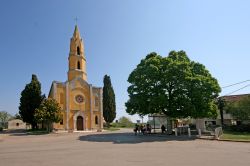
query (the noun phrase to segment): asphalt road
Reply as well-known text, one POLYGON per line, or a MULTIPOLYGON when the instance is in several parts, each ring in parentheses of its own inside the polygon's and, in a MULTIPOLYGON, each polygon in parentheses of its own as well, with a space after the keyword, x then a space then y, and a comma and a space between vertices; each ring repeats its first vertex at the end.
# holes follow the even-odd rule
POLYGON ((99 165, 104 166, 158 166, 162 165, 177 166, 185 165, 186 166, 209 166, 213 165, 228 166, 250 166, 250 143, 224 142, 189 139, 188 137, 162 136, 157 135, 149 136, 136 136, 128 130, 122 130, 117 132, 87 133, 72 133, 41 135, 27 135, 20 133, 4 134, 0 134, 0 166, 18 166, 22 165, 29 166, 74 166, 78 165, 95 166, 99 165))

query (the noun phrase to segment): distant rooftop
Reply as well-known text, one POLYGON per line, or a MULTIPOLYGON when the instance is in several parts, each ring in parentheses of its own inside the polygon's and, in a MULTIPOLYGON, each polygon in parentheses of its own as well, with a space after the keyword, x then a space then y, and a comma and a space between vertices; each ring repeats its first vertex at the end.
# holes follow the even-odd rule
POLYGON ((222 96, 226 101, 230 101, 233 102, 238 101, 245 97, 250 96, 250 94, 237 94, 239 95, 234 95, 222 96))

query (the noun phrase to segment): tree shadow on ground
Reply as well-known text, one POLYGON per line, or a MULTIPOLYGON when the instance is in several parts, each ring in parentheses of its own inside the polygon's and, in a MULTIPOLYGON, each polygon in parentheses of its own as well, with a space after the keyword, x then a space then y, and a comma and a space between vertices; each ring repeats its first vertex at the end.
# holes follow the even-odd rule
POLYGON ((80 136, 79 139, 80 141, 97 142, 111 142, 115 144, 135 144, 149 142, 156 142, 175 141, 188 141, 195 140, 196 138, 196 136, 189 137, 187 136, 183 136, 167 135, 157 134, 139 135, 134 135, 134 133, 100 133, 96 134, 92 134, 80 136))
POLYGON ((0 132, 0 134, 7 134, 11 136, 20 136, 35 135, 41 135, 50 134, 46 131, 41 130, 43 131, 31 131, 23 129, 17 129, 15 130, 6 130, 2 132, 0 132))

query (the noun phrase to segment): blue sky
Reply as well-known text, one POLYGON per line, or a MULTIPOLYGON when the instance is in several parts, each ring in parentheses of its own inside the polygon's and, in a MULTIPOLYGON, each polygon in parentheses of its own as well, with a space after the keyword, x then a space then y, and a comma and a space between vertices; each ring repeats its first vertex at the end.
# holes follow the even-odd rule
MULTIPOLYGON (((127 93, 127 79, 129 74, 147 54, 154 51, 165 57, 172 50, 184 50, 192 60, 197 61, 205 65, 212 75, 217 78, 221 86, 223 86, 250 79, 249 73, 250 51, 249 47, 250 41, 250 1, 244 0, 239 1, 225 0, 211 0, 207 1, 193 0, 186 1, 182 0, 158 0, 154 1, 148 0, 70 0, 45 0, 41 1, 27 0, 20 1, 16 0, 2 0, 0 4, 0 76, 1 80, 0 91, 0 111, 5 110, 12 114, 18 112, 20 94, 26 84, 30 82, 32 73, 37 75, 42 85, 42 92, 47 95, 53 80, 63 81, 67 80, 69 44, 74 28, 75 22, 74 18, 78 17, 78 25, 84 42, 87 61, 88 82, 97 86, 103 86, 103 77, 106 73, 111 76, 112 83, 116 94, 117 110, 118 117, 126 115, 124 104, 128 98, 127 93)), ((250 82, 222 90, 221 96, 229 93, 250 83, 250 82)), ((250 93, 250 87, 248 87, 233 94, 250 93)), ((132 120, 138 119, 135 115, 132 120)))

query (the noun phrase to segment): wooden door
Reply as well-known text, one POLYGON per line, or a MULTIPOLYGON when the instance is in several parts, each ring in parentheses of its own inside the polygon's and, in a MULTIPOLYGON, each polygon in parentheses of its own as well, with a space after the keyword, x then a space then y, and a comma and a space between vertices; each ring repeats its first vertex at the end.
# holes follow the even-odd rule
POLYGON ((77 130, 83 130, 83 117, 82 116, 78 116, 77 119, 77 130))

